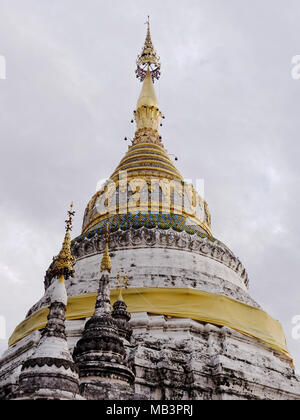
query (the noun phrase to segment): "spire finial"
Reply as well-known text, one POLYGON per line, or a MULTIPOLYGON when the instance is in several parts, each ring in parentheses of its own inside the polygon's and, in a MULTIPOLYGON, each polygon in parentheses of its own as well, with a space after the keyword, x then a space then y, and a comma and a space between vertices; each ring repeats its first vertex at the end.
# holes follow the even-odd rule
POLYGON ((143 83, 142 89, 137 103, 137 107, 134 115, 137 126, 137 130, 132 144, 142 143, 144 142, 162 145, 161 138, 159 134, 158 129, 162 116, 158 103, 153 82, 155 78, 159 80, 160 74, 160 63, 153 46, 150 31, 150 18, 148 15, 148 20, 144 23, 148 25, 146 39, 142 53, 138 57, 136 75, 143 83))
POLYGON ((66 232, 70 232, 71 231, 73 226, 72 225, 72 219, 75 214, 75 211, 73 210, 74 206, 74 204, 72 201, 70 205, 70 211, 69 209, 68 214, 69 218, 65 221, 66 225, 66 232))
POLYGON ((106 240, 105 251, 102 259, 101 266, 101 271, 110 273, 111 271, 112 265, 109 253, 109 222, 107 222, 106 231, 106 240))
POLYGON ((137 62, 136 77, 142 81, 145 79, 148 69, 153 79, 157 79, 157 81, 160 77, 160 66, 161 68, 160 62, 152 43, 150 29, 150 17, 148 14, 148 20, 144 23, 147 24, 147 33, 146 38, 142 52, 139 56, 138 54, 137 62))
POLYGON ((66 232, 60 253, 55 257, 53 258, 53 262, 48 272, 51 277, 55 277, 59 278, 59 281, 62 282, 69 277, 73 277, 74 272, 73 267, 76 260, 74 256, 72 256, 71 251, 71 243, 70 232, 72 229, 72 219, 76 212, 73 209, 73 201, 70 206, 70 210, 68 212, 68 218, 65 222, 66 226, 65 228, 66 232))
POLYGON ((147 18, 147 22, 146 20, 145 25, 147 25, 147 34, 146 41, 151 42, 150 26, 150 17, 148 14, 147 18))

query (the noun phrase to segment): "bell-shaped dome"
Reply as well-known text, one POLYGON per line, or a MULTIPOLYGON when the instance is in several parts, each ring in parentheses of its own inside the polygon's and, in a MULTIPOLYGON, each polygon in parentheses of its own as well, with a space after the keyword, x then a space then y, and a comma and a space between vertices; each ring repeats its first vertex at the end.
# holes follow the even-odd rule
MULTIPOLYGON (((210 224, 210 215, 207 204, 190 184, 186 184, 163 145, 161 136, 158 129, 162 116, 158 103, 154 87, 152 69, 152 61, 145 54, 142 61, 147 67, 141 91, 135 112, 135 119, 137 127, 134 138, 127 152, 107 182, 90 200, 85 211, 82 230, 82 234, 86 235, 97 228, 102 234, 109 219, 109 229, 135 225, 142 226, 148 222, 177 229, 186 230, 192 233, 198 232, 202 234, 211 235, 210 224)), ((148 48, 150 44, 150 34, 147 34, 146 42, 148 48)))

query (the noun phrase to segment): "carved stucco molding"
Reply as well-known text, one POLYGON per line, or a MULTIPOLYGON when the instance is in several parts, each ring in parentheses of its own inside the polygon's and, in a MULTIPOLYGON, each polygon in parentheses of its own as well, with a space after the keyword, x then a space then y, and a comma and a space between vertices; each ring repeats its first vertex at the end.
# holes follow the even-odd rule
POLYGON ((78 367, 72 362, 68 360, 49 357, 43 357, 39 358, 35 358, 31 359, 25 361, 22 367, 22 371, 25 371, 31 368, 37 367, 42 368, 43 366, 47 366, 50 367, 54 366, 59 369, 63 367, 66 370, 70 369, 73 373, 78 373, 78 367))
MULTIPOLYGON (((109 246, 111 251, 152 247, 157 248, 161 248, 178 249, 199 254, 220 262, 238 274, 244 283, 247 288, 249 281, 247 273, 241 261, 227 248, 219 243, 214 242, 207 238, 202 238, 196 235, 191 235, 185 232, 177 232, 171 229, 167 230, 156 228, 150 229, 143 227, 138 229, 131 228, 125 231, 120 230, 110 234, 109 246)), ((72 252, 77 260, 100 253, 103 253, 105 248, 105 236, 96 234, 92 237, 73 242, 72 247, 72 252)))

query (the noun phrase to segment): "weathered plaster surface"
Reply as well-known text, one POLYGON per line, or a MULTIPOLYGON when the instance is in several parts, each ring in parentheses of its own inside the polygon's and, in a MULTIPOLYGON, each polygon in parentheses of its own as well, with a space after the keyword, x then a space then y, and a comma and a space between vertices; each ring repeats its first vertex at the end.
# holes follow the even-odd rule
MULTIPOLYGON (((226 327, 219 327, 187 319, 172 318, 144 313, 132 314, 133 339, 130 344, 125 342, 129 361, 133 362, 136 375, 135 392, 149 399, 290 399, 300 399, 300 382, 287 358, 280 353, 273 350, 261 343, 226 327)), ((18 371, 17 366, 29 356, 33 350, 27 345, 38 341, 39 333, 35 332, 21 341, 7 352, 0 366, 0 379, 1 385, 13 381, 17 381, 18 371)), ((85 320, 67 321, 68 342, 71 354, 83 331, 85 320)))
MULTIPOLYGON (((226 327, 220 327, 187 319, 173 318, 145 313, 132 314, 133 336, 130 343, 125 342, 128 360, 132 362, 136 376, 135 392, 147 399, 300 399, 300 382, 287 358, 283 355, 253 338, 248 337, 226 327)), ((258 306, 248 294, 248 277, 243 267, 230 251, 200 238, 187 237, 185 233, 170 233, 170 237, 165 237, 166 232, 153 231, 150 235, 145 229, 138 232, 116 233, 111 242, 111 254, 113 269, 111 275, 112 281, 121 268, 125 269, 131 281, 130 287, 168 287, 172 288, 188 287, 228 296, 254 306, 258 306)), ((75 277, 66 282, 68 296, 98 291, 100 272, 99 267, 104 246, 103 237, 92 241, 73 245, 78 259, 75 268, 75 277)), ((21 365, 34 351, 40 338, 40 332, 36 331, 7 350, 0 362, 0 400, 12 388, 17 385, 21 365)), ((83 331, 86 320, 66 321, 68 344, 71 354, 83 331)), ((45 295, 32 309, 30 313, 50 303, 48 290, 45 295)), ((106 395, 108 399, 114 396, 113 386, 108 386, 106 395)))

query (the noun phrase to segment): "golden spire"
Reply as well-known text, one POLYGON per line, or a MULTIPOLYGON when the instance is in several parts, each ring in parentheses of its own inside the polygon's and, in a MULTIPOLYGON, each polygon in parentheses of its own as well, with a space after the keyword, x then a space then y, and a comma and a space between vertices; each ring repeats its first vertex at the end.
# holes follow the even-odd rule
POLYGON ((110 273, 111 271, 112 265, 109 253, 109 225, 107 222, 106 237, 106 242, 105 251, 102 258, 101 267, 101 272, 106 272, 110 273))
POLYGON ((149 17, 146 23, 148 27, 145 43, 142 52, 138 57, 136 75, 143 83, 142 89, 137 103, 137 107, 135 113, 135 118, 137 129, 132 145, 140 143, 152 143, 162 145, 161 138, 159 134, 158 129, 162 116, 159 107, 154 87, 154 79, 159 79, 160 75, 160 63, 153 46, 151 38, 149 17))
POLYGON ((142 106, 148 106, 158 108, 158 102, 157 100, 153 82, 149 69, 148 69, 145 77, 140 95, 137 104, 137 109, 138 109, 142 106))
POLYGON ((70 232, 72 229, 72 218, 75 213, 73 210, 73 203, 71 203, 68 213, 69 218, 65 221, 66 225, 66 231, 64 239, 61 250, 57 256, 53 258, 53 262, 49 270, 49 274, 53 277, 58 277, 60 282, 63 282, 65 278, 72 277, 74 273, 73 266, 76 260, 74 256, 72 256, 71 251, 71 243, 70 232))

